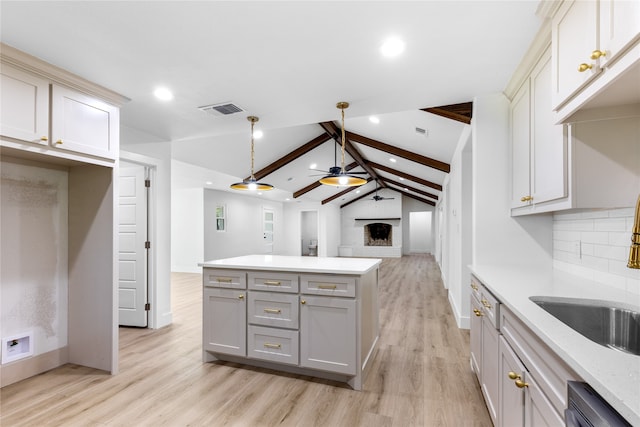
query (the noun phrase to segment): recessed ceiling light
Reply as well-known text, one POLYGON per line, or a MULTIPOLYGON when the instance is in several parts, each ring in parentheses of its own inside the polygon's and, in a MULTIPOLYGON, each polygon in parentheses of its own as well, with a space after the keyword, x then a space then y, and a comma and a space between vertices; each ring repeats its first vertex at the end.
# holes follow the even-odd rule
POLYGON ((316 163, 312 163, 309 167, 310 169, 314 169, 317 168, 317 164, 316 163))
POLYGON ((394 57, 400 55, 404 51, 405 45, 403 41, 396 37, 392 37, 385 40, 385 41, 380 48, 380 51, 384 57, 394 57))
POLYGON ((378 117, 376 116, 370 116, 369 118, 370 122, 375 123, 373 124, 378 124, 380 121, 378 117))
POLYGON ((393 163, 396 163, 396 159, 394 158, 390 158, 389 161, 393 163))
POLYGON ((360 192, 360 190, 356 190, 356 194, 359 194, 360 192))
POLYGON ((290 201, 290 198, 286 198, 285 201, 290 201))
POLYGON ((399 178, 400 181, 404 181, 404 178, 402 177, 399 178))
POLYGON ((156 89, 155 88, 154 94, 158 99, 164 101, 168 101, 173 99, 173 94, 168 88, 164 87, 160 87, 156 89))
POLYGON ((263 137, 263 132, 261 130, 257 130, 255 131, 254 132, 254 139, 259 139, 263 137))
POLYGON ((206 181, 205 185, 206 184, 207 185, 211 185, 214 183, 211 181, 206 181))

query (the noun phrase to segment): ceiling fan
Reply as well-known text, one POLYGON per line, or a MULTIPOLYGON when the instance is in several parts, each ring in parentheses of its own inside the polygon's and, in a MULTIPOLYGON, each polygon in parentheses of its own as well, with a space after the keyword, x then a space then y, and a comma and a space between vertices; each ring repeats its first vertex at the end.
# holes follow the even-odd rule
MULTIPOLYGON (((311 176, 330 175, 335 176, 339 176, 342 171, 342 167, 337 165, 337 142, 334 148, 334 166, 330 167, 328 170, 324 170, 311 168, 309 170, 320 172, 322 172, 322 174, 309 175, 311 176)), ((349 175, 366 175, 368 172, 351 172, 350 170, 349 175)))
POLYGON ((377 192, 378 189, 378 185, 376 180, 376 187, 374 196, 370 199, 376 201, 387 200, 391 200, 396 199, 392 197, 390 198, 379 196, 377 192))

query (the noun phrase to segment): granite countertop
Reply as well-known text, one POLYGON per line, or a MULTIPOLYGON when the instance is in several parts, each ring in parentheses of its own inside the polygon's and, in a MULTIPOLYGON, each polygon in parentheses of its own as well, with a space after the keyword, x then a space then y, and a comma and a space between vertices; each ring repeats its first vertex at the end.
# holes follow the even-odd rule
POLYGON ((381 262, 381 259, 367 258, 321 257, 312 257, 273 255, 249 255, 244 256, 208 261, 198 264, 202 267, 208 267, 238 269, 269 271, 283 271, 311 273, 361 275, 377 268, 381 262))
POLYGON ((529 296, 554 296, 589 299, 603 301, 612 301, 622 306, 640 312, 640 295, 627 292, 554 269, 543 270, 500 266, 476 265, 470 267, 472 272, 493 294, 536 334, 586 382, 592 386, 605 400, 633 425, 640 425, 640 356, 628 354, 607 348, 589 340, 560 321, 529 300, 529 296))

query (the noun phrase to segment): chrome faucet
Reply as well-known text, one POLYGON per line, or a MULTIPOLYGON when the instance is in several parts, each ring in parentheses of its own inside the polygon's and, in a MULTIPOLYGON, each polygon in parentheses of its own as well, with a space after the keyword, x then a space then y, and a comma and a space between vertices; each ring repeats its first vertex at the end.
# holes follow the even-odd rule
POLYGON ((640 196, 639 194, 638 199, 636 206, 634 223, 632 229, 631 244, 628 263, 627 268, 640 269, 640 196))

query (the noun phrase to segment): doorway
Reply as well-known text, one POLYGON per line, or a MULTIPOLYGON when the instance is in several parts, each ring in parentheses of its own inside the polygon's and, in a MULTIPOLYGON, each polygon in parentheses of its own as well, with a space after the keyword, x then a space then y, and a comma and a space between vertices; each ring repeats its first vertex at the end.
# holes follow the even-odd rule
POLYGON ((150 262, 149 211, 150 195, 151 169, 147 166, 121 160, 119 171, 119 216, 118 239, 119 243, 118 256, 119 278, 118 294, 119 324, 123 326, 148 327, 150 262))
POLYGON ((300 225, 301 247, 301 256, 318 256, 318 210, 313 210, 311 211, 301 211, 300 225))
POLYGON ((410 248, 410 253, 432 253, 432 212, 428 211, 422 212, 410 212, 409 222, 410 232, 410 240, 409 244, 410 248))

